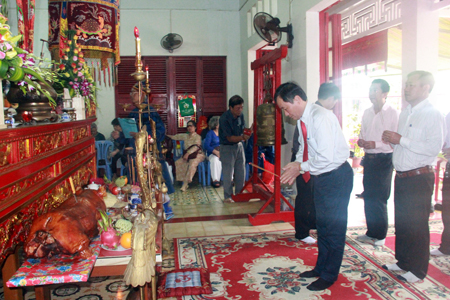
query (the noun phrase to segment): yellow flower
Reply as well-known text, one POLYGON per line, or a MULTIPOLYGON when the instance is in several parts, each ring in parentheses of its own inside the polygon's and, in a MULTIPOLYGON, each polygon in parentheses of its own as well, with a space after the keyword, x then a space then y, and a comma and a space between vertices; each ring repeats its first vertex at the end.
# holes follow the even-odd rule
MULTIPOLYGON (((7 58, 10 59, 11 59, 17 55, 17 53, 14 49, 13 47, 12 49, 11 49, 5 53, 7 58)), ((21 62, 20 67, 22 64, 21 62)))

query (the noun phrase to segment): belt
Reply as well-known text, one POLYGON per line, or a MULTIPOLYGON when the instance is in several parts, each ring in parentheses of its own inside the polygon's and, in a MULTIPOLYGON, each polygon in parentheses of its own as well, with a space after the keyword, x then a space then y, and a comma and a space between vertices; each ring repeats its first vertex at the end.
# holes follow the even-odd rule
POLYGON ((411 177, 421 175, 423 174, 434 173, 434 167, 432 166, 427 166, 423 167, 404 172, 396 171, 396 175, 400 178, 411 177))
POLYGON ((369 158, 369 159, 371 158, 384 157, 382 158, 392 156, 392 152, 390 153, 365 153, 365 158, 369 158))
POLYGON ((344 163, 335 169, 331 171, 324 173, 316 175, 311 175, 317 177, 319 177, 317 178, 329 175, 333 172, 344 166, 347 162, 344 162, 344 163))

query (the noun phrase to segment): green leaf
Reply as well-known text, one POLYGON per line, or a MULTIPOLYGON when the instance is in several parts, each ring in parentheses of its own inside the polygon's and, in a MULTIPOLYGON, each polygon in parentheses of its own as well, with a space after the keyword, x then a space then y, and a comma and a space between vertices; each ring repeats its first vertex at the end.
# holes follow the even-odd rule
POLYGON ((13 48, 16 52, 20 54, 27 53, 28 53, 27 51, 19 47, 13 47, 13 48))
POLYGON ((15 44, 20 40, 21 40, 22 36, 23 35, 16 35, 18 36, 11 37, 9 40, 9 42, 11 42, 15 44))

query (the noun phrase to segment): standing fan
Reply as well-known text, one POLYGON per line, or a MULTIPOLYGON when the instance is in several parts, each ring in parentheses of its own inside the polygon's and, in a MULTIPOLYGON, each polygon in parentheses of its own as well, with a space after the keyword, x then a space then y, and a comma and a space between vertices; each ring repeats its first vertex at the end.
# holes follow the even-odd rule
POLYGON ((293 25, 289 24, 285 27, 279 27, 280 21, 278 18, 274 18, 270 15, 264 12, 260 12, 255 15, 253 20, 253 24, 256 31, 261 38, 266 41, 272 46, 279 42, 282 36, 282 32, 286 32, 288 36, 287 35, 288 48, 292 48, 292 42, 294 38, 292 31, 292 26, 293 25))
POLYGON ((162 38, 160 43, 163 48, 167 50, 171 53, 173 52, 173 50, 178 48, 182 45, 183 41, 182 37, 178 34, 174 33, 169 33, 162 38))

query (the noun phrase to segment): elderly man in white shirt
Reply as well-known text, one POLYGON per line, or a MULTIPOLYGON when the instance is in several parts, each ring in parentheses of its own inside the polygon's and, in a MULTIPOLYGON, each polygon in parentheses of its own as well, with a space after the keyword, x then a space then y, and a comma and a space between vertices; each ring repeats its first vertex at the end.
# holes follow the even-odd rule
POLYGON ((306 93, 297 84, 290 82, 279 86, 274 95, 278 106, 284 111, 285 115, 297 120, 297 125, 304 139, 302 157, 297 160, 286 165, 280 179, 281 183, 293 184, 300 174, 306 181, 313 180, 313 186, 314 202, 316 210, 316 223, 318 235, 318 258, 314 269, 301 273, 300 277, 309 278, 320 277, 306 288, 310 290, 315 291, 327 289, 337 280, 343 256, 348 214, 347 210, 351 191, 353 187, 353 170, 347 162, 349 155, 349 148, 336 117, 331 111, 307 101, 306 93))
POLYGON ((406 101, 410 104, 400 113, 398 131, 385 131, 382 137, 384 141, 392 144, 394 148, 393 157, 393 163, 396 171, 394 200, 395 204, 395 227, 396 239, 395 244, 397 264, 383 265, 384 269, 396 271, 403 270, 408 272, 398 276, 401 280, 413 283, 425 278, 427 274, 430 254, 429 246, 430 240, 428 222, 434 183, 434 169, 433 164, 442 147, 445 134, 444 117, 428 100, 429 95, 434 85, 434 78, 431 73, 424 71, 414 71, 408 75, 404 91, 406 101))
POLYGON ((365 212, 367 227, 366 234, 358 236, 357 239, 362 242, 380 246, 384 245, 388 227, 388 219, 387 204, 390 194, 393 169, 392 160, 392 155, 393 149, 391 145, 382 141, 382 134, 384 130, 396 131, 398 126, 398 111, 385 102, 390 89, 389 83, 382 79, 375 79, 372 83, 369 92, 369 98, 373 105, 364 111, 358 145, 363 148, 365 152, 364 161, 364 176, 363 180, 364 192, 365 212))

